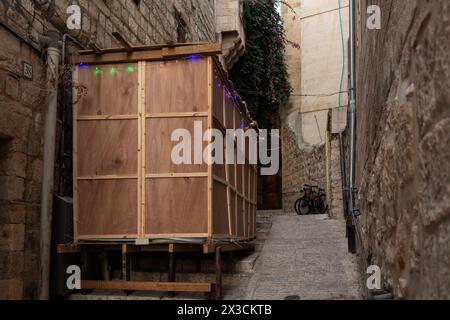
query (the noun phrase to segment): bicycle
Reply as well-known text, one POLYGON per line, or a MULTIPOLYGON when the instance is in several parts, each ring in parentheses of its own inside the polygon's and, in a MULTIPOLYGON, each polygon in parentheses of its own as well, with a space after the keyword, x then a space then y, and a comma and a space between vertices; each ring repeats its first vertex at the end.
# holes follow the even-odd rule
POLYGON ((314 193, 314 188, 317 188, 314 186, 312 186, 305 184, 303 188, 303 196, 298 199, 297 200, 294 205, 295 212, 299 215, 305 215, 309 214, 312 210, 313 209, 312 202, 312 197, 311 197, 314 193))
POLYGON ((320 189, 319 187, 319 191, 313 199, 314 210, 316 214, 325 214, 328 210, 329 207, 328 206, 326 203, 326 194, 324 189, 320 189))
POLYGON ((297 200, 294 205, 294 209, 298 215, 317 214, 325 214, 328 210, 328 205, 326 205, 326 197, 325 190, 320 188, 317 186, 312 186, 305 184, 303 188, 303 196, 298 199, 297 200))

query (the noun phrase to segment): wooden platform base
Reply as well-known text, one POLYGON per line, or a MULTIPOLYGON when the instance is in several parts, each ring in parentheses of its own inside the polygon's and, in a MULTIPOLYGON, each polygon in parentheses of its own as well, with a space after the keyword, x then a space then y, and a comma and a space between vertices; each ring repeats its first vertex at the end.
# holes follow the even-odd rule
POLYGON ((208 299, 216 299, 218 300, 222 298, 222 252, 249 250, 254 250, 254 243, 201 244, 167 243, 169 244, 156 244, 141 246, 133 244, 61 244, 56 247, 59 254, 81 253, 81 270, 82 274, 81 289, 86 290, 98 289, 107 290, 138 291, 145 291, 168 292, 171 296, 176 292, 200 292, 205 293, 208 299), (187 252, 196 252, 206 254, 210 254, 215 253, 215 272, 216 278, 215 283, 194 283, 176 282, 176 253, 185 253, 187 252), (166 252, 169 254, 168 273, 168 278, 169 282, 151 282, 131 281, 132 254, 141 252, 166 252), (117 280, 111 281, 108 270, 109 265, 107 251, 118 251, 119 249, 122 254, 122 280, 117 280), (88 253, 99 253, 101 258, 103 276, 103 280, 88 280, 87 271, 89 264, 88 253))

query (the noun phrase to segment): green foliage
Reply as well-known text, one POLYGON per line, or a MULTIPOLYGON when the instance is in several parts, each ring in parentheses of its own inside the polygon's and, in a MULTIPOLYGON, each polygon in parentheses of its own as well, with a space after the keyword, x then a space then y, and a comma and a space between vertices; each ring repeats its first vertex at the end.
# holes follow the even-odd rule
POLYGON ((289 43, 285 37, 282 20, 275 6, 284 2, 277 0, 245 0, 243 18, 246 35, 246 51, 244 55, 230 72, 230 77, 239 93, 247 103, 252 117, 257 120, 260 128, 271 128, 278 125, 278 108, 287 101, 292 91, 288 78, 287 70, 284 58, 285 50, 285 45, 289 43))

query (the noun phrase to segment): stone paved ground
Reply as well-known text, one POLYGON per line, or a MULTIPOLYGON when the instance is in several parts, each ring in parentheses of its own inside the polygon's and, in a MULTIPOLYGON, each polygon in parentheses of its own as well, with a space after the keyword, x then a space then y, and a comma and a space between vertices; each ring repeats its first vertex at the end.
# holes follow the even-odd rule
POLYGON ((273 215, 272 220, 272 227, 268 235, 256 264, 252 277, 246 284, 246 288, 242 287, 226 291, 225 299, 283 299, 288 296, 297 295, 302 299, 361 299, 357 274, 356 257, 347 253, 347 247, 345 235, 345 226, 342 222, 328 219, 327 215, 311 216, 283 215, 273 215))
MULTIPOLYGON (((345 235, 345 226, 342 222, 328 219, 326 215, 314 216, 298 216, 294 214, 286 215, 280 212, 259 212, 257 220, 258 224, 258 238, 256 242, 256 251, 237 259, 234 272, 224 274, 224 300, 264 299, 280 300, 292 295, 298 295, 302 299, 361 299, 357 277, 356 257, 347 253, 347 247, 345 235)), ((79 300, 120 300, 200 299, 204 298, 203 294, 178 294, 172 298, 167 297, 167 293, 151 293, 135 292, 128 296, 121 292, 110 292, 98 291, 87 295, 75 294, 68 299, 79 300)), ((184 274, 178 273, 178 281, 214 281, 214 274, 184 274)))

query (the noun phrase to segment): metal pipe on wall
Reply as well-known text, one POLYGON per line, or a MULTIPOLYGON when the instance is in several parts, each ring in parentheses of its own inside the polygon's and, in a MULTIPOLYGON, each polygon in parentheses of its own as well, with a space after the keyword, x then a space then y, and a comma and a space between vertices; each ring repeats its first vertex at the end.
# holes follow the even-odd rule
MULTIPOLYGON (((349 174, 349 193, 348 191, 349 200, 348 204, 349 210, 349 216, 352 221, 352 227, 348 230, 351 232, 356 232, 355 219, 356 219, 355 200, 355 178, 356 156, 356 113, 357 109, 356 98, 356 54, 355 31, 356 27, 355 20, 356 13, 355 0, 349 0, 349 39, 350 43, 349 58, 349 72, 350 76, 349 97, 350 102, 349 111, 350 122, 349 125, 349 155, 350 159, 349 174)), ((349 235, 349 251, 354 253, 356 247, 355 243, 350 243, 350 241, 354 242, 354 235, 349 235)))
POLYGON ((339 135, 340 159, 341 182, 342 191, 343 207, 344 215, 345 219, 348 215, 348 210, 347 189, 348 191, 347 182, 347 176, 345 162, 344 141, 344 132, 340 130, 339 135))
POLYGON ((47 84, 48 98, 45 117, 44 132, 43 173, 41 200, 40 229, 40 282, 39 299, 44 300, 49 299, 50 260, 51 246, 51 234, 54 181, 56 138, 57 106, 58 94, 59 65, 61 56, 60 45, 60 33, 51 29, 41 40, 43 46, 47 48, 47 84))

